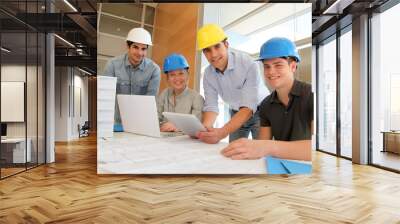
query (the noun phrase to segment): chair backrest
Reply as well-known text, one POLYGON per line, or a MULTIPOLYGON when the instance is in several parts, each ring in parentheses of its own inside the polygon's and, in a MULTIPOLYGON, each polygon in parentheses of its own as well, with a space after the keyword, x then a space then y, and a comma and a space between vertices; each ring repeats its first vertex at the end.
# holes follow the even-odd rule
POLYGON ((85 121, 84 126, 83 124, 82 129, 89 129, 90 128, 89 121, 85 121))

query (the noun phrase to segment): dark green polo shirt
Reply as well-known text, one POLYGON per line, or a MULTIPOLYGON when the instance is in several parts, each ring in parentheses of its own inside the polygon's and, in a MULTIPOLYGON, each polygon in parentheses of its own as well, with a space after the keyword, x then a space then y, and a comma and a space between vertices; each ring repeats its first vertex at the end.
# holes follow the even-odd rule
POLYGON ((276 140, 288 141, 303 140, 311 140, 311 123, 313 120, 313 95, 311 89, 311 85, 297 80, 295 80, 289 95, 289 102, 287 107, 285 107, 278 98, 277 92, 273 91, 270 95, 265 98, 260 105, 260 123, 261 127, 271 127, 272 137, 276 140))

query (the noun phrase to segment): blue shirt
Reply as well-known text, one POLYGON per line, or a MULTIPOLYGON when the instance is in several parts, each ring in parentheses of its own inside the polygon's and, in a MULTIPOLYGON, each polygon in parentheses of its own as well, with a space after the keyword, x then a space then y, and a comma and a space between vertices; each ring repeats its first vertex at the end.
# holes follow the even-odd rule
POLYGON ((152 95, 156 96, 158 92, 161 77, 160 76, 160 70, 159 66, 150 59, 144 58, 140 64, 135 68, 133 66, 129 61, 127 53, 126 54, 115 57, 109 60, 106 66, 105 71, 103 75, 117 77, 117 88, 116 93, 119 94, 142 95, 152 95))
POLYGON ((259 67, 255 61, 249 56, 243 53, 239 52, 228 51, 228 64, 223 74, 210 64, 205 70, 203 81, 203 85, 205 97, 205 103, 203 111, 210 111, 218 113, 218 95, 229 105, 230 109, 238 110, 242 107, 246 107, 252 110, 254 114, 257 110, 257 107, 261 101, 265 98, 265 94, 262 94, 259 90, 261 80, 259 67))
MULTIPOLYGON (((116 94, 141 95, 151 95, 156 96, 159 90, 160 82, 160 70, 159 66, 150 59, 144 58, 140 64, 136 68, 130 63, 128 57, 128 53, 121 55, 113 58, 108 61, 103 75, 117 77, 116 94)), ((115 123, 121 123, 118 106, 116 102, 115 115, 115 123)))

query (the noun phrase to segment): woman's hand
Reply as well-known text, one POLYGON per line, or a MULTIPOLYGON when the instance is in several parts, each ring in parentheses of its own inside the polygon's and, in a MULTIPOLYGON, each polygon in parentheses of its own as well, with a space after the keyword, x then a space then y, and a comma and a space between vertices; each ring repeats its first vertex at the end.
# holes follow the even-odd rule
POLYGON ((167 123, 163 123, 160 128, 160 131, 165 132, 174 132, 178 131, 178 130, 173 123, 169 122, 165 122, 167 123))

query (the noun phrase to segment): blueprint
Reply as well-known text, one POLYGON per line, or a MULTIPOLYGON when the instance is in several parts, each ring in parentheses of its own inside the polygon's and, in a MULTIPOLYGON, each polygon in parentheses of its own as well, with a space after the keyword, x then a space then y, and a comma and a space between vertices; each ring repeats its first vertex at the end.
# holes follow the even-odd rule
POLYGON ((142 136, 123 132, 121 133, 114 133, 113 137, 98 139, 98 151, 97 155, 98 161, 97 169, 99 174, 266 174, 266 164, 264 159, 252 160, 232 160, 221 155, 220 152, 228 143, 211 144, 207 144, 195 139, 185 136, 157 138, 142 136))

